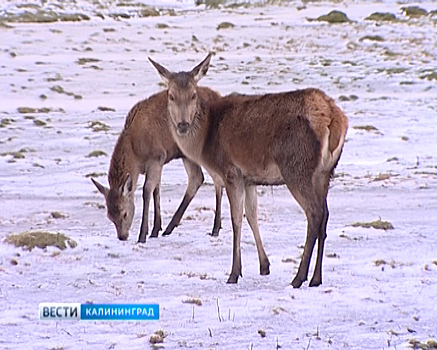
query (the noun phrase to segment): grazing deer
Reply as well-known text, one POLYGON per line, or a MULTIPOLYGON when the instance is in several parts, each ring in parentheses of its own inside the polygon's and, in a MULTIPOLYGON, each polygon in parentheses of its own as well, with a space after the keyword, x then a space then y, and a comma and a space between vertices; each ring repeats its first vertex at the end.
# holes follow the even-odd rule
MULTIPOLYGON (((92 178, 92 182, 104 196, 106 200, 108 218, 115 224, 118 238, 122 240, 127 240, 133 220, 135 208, 134 203, 134 194, 139 174, 145 174, 145 182, 143 188, 143 207, 142 220, 138 242, 145 243, 148 230, 148 219, 149 203, 153 192, 154 206, 154 222, 151 237, 157 237, 161 227, 160 200, 160 185, 163 165, 176 158, 182 158, 188 177, 188 185, 182 201, 166 229, 162 235, 169 235, 180 222, 183 214, 204 180, 201 167, 184 157, 174 140, 166 118, 167 110, 167 91, 162 91, 136 104, 130 111, 127 116, 124 128, 115 146, 111 159, 108 177, 110 188, 105 187, 92 178)), ((221 207, 222 189, 216 186, 216 209, 213 229, 211 235, 217 236, 221 227, 221 207)), ((211 101, 220 97, 217 93, 207 88, 199 87, 197 102, 204 107, 211 101)))
POLYGON ((322 282, 322 262, 328 217, 327 196, 329 183, 341 154, 349 120, 330 98, 318 89, 308 89, 255 96, 233 94, 222 98, 210 106, 194 109, 191 105, 202 106, 194 103, 198 90, 196 83, 207 73, 211 56, 209 55, 190 73, 171 73, 166 68, 151 60, 168 87, 168 110, 170 129, 181 151, 190 159, 206 168, 215 180, 225 186, 230 205, 233 234, 233 255, 232 268, 228 283, 236 283, 242 274, 240 241, 244 205, 247 220, 254 234, 259 258, 261 275, 268 275, 270 263, 262 245, 257 219, 257 185, 278 185, 285 184, 307 216, 307 236, 303 255, 297 274, 292 282, 293 288, 299 288, 307 279, 309 266, 314 246, 318 239, 318 251, 315 270, 309 286, 319 286, 322 282))

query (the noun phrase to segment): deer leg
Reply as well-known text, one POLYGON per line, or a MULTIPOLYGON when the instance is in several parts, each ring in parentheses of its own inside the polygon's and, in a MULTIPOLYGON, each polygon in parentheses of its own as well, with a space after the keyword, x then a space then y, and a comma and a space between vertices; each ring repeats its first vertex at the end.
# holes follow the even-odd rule
POLYGON ((223 186, 222 186, 216 182, 214 182, 215 189, 216 205, 214 220, 213 228, 211 234, 211 236, 215 237, 219 236, 219 232, 221 228, 221 207, 223 192, 223 186))
POLYGON ((319 231, 318 242, 318 248, 316 264, 313 276, 310 282, 309 287, 318 286, 322 284, 322 262, 324 249, 324 245, 326 237, 326 230, 329 214, 327 204, 325 199, 323 217, 319 231))
POLYGON ((299 288, 307 279, 309 267, 310 262, 315 243, 319 236, 320 227, 323 219, 323 210, 317 209, 308 209, 305 211, 307 218, 307 236, 303 254, 299 267, 298 272, 292 282, 292 286, 295 288, 299 288))
MULTIPOLYGON (((149 166, 146 170, 145 178, 145 182, 143 188, 143 206, 142 221, 141 225, 139 238, 138 242, 143 244, 146 240, 146 238, 148 231, 148 216, 150 200, 152 194, 160 182, 162 171, 162 165, 158 163, 149 166)), ((160 211, 159 213, 155 213, 155 218, 158 214, 160 217, 160 211)), ((152 230, 155 231, 155 226, 152 230)), ((152 237, 157 237, 157 232, 155 236, 152 237)))
POLYGON ((176 226, 178 226, 181 220, 184 213, 200 187, 204 181, 204 177, 200 166, 185 158, 183 158, 183 163, 187 173, 188 177, 188 183, 186 191, 182 201, 179 206, 165 230, 163 234, 165 236, 170 235, 176 226))
POLYGON ((140 232, 138 240, 138 243, 145 243, 148 232, 148 212, 150 201, 150 196, 151 192, 147 185, 148 180, 147 175, 146 173, 145 175, 145 181, 143 187, 143 191, 142 195, 143 201, 143 207, 142 220, 140 228, 140 232))
POLYGON ((242 276, 241 251, 241 230, 243 214, 244 188, 243 180, 240 173, 227 176, 226 186, 226 190, 230 205, 231 219, 233 231, 233 256, 231 273, 228 279, 227 283, 237 283, 240 276, 242 276))
POLYGON ((260 234, 258 225, 257 208, 257 197, 256 186, 245 186, 245 211, 247 220, 252 230, 255 240, 258 253, 259 260, 260 266, 260 275, 269 275, 270 273, 269 267, 270 265, 268 258, 264 250, 260 234))
POLYGON ((161 210, 160 207, 160 186, 161 188, 160 181, 159 182, 153 192, 154 206, 154 223, 152 231, 150 237, 158 237, 159 232, 162 228, 161 210))

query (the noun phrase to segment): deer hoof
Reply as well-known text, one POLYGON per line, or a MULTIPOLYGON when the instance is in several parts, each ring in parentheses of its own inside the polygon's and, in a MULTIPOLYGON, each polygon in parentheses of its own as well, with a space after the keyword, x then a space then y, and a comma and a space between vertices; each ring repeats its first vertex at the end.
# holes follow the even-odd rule
POLYGON ((212 231, 214 232, 208 233, 206 234, 212 237, 218 237, 219 236, 219 232, 217 231, 218 232, 212 231))
POLYGON ((269 265, 265 266, 260 266, 260 275, 265 276, 265 275, 269 275, 270 273, 269 265))
POLYGON ((291 284, 293 287, 294 288, 300 288, 303 283, 305 280, 300 279, 297 275, 293 280, 291 284))
POLYGON ((167 231, 167 230, 163 232, 162 236, 167 236, 171 234, 173 232, 171 231, 167 231))
POLYGON ((150 238, 157 238, 159 233, 159 231, 152 231, 151 236, 150 234, 150 238))
POLYGON ((309 285, 311 287, 316 287, 322 284, 322 283, 321 279, 313 277, 310 282, 309 285))
POLYGON ((236 284, 238 281, 238 277, 240 276, 236 275, 233 275, 231 274, 227 281, 228 284, 236 284))

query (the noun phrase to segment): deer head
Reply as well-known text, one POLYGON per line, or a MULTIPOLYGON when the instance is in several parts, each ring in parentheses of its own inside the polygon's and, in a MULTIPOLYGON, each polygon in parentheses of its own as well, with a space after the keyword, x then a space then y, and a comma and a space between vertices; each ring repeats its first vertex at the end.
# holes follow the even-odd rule
POLYGON ((108 219, 113 222, 116 228, 118 238, 123 241, 128 239, 129 231, 133 221, 135 211, 134 200, 134 190, 131 176, 128 173, 121 186, 116 186, 109 188, 104 186, 95 180, 91 179, 95 186, 97 187, 98 191, 104 195, 106 202, 108 219))
POLYGON ((168 112, 172 125, 180 137, 189 134, 195 120, 200 102, 197 95, 197 82, 207 74, 212 54, 210 53, 203 61, 189 72, 182 72, 174 73, 154 61, 149 57, 150 61, 157 70, 164 82, 167 86, 168 112))

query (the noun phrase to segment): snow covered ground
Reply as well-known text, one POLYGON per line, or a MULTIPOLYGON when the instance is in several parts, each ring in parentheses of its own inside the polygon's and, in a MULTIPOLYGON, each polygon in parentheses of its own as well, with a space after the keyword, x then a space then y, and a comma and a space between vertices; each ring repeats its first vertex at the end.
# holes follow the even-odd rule
MULTIPOLYGON (((359 1, 297 3, 214 9, 194 6, 192 1, 168 1, 159 7, 161 16, 111 19, 107 14, 120 9, 114 2, 100 1, 103 19, 95 14, 96 4, 80 0, 66 10, 90 14, 90 21, 73 22, 0 24, 0 267, 0 349, 150 349, 149 336, 159 329, 165 332, 164 349, 406 349, 413 338, 423 343, 437 336, 437 136, 437 17, 408 18, 401 13, 402 4, 391 1, 359 1), (223 228, 218 239, 205 235, 212 227, 214 200, 212 181, 208 178, 172 236, 148 240, 146 244, 136 244, 140 221, 141 196, 138 190, 136 218, 128 242, 118 242, 113 224, 106 218, 104 200, 89 180, 89 174, 107 173, 111 152, 129 109, 138 101, 161 89, 159 76, 147 60, 148 55, 173 70, 189 70, 210 51, 215 51, 210 70, 201 83, 222 92, 260 93, 318 87, 336 99, 350 119, 347 141, 329 196, 330 216, 324 261, 324 278, 322 287, 294 290, 289 284, 296 273, 305 237, 306 222, 302 211, 284 187, 259 187, 260 230, 271 265, 271 276, 259 276, 255 244, 248 226, 245 222, 242 237, 243 275, 237 286, 225 284, 231 263, 232 236, 228 204, 224 199, 223 228), (43 322, 38 319, 39 302, 87 302, 99 303, 160 303, 161 316, 159 322, 43 322), (77 241, 78 247, 58 252, 58 248, 23 250, 4 243, 5 236, 30 230, 61 232, 77 241), (354 22, 337 25, 309 20, 335 9, 342 11, 354 22), (368 222, 380 219, 391 222, 395 229, 386 231, 350 226, 356 222, 368 222), (376 22, 363 19, 375 12, 392 12, 401 22, 376 22), (105 132, 91 127, 96 120, 110 127, 105 132), (86 157, 95 150, 106 152, 107 156, 86 157), (222 22, 232 22, 233 28, 217 29, 222 22), (200 306, 186 302, 193 298, 202 302, 200 306), (41 109, 26 114, 22 107, 41 109), (52 218, 52 212, 61 213, 65 218, 52 218)), ((163 171, 162 205, 164 225, 168 223, 185 191, 186 177, 181 161, 172 161, 163 171)), ((6 12, 19 13, 18 2, 2 0, 0 16, 6 12)), ((437 9, 432 0, 414 3, 429 11, 437 9)), ((49 1, 46 6, 61 8, 67 3, 49 1)), ((106 184, 106 175, 97 179, 106 184)))

